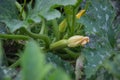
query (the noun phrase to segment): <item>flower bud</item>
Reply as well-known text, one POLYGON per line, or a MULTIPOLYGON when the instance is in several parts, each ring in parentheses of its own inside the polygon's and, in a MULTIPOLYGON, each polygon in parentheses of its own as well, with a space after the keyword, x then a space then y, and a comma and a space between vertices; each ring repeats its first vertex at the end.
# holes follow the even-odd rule
POLYGON ((59 31, 61 32, 65 32, 67 24, 67 22, 65 18, 59 25, 59 31))
POLYGON ((73 36, 68 39, 68 47, 76 47, 81 45, 82 46, 83 46, 87 43, 89 42, 89 37, 87 37, 76 35, 77 36, 73 36))
POLYGON ((81 10, 76 16, 77 20, 78 19, 85 13, 85 10, 81 10))

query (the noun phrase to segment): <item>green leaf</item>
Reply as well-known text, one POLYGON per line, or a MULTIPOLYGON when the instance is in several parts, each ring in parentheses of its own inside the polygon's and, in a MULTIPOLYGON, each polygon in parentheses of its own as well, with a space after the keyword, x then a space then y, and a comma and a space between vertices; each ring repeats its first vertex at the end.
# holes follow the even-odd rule
POLYGON ((15 19, 19 18, 18 17, 18 13, 15 5, 15 0, 0 0, 0 21, 3 20, 10 20, 14 18, 15 19))
POLYGON ((7 23, 8 28, 9 26, 10 32, 14 32, 15 31, 21 27, 25 26, 23 27, 27 26, 25 24, 25 22, 15 19, 11 19, 13 20, 7 20, 3 21, 5 22, 6 25, 7 23))
MULTIPOLYGON (((109 73, 110 73, 115 77, 119 79, 120 79, 120 65, 115 63, 114 61, 107 60, 104 64, 103 66, 107 69, 109 73)), ((119 60, 120 60, 120 55, 116 55, 119 56, 119 60)), ((117 58, 118 58, 118 57, 114 57, 117 58)))
POLYGON ((42 51, 34 41, 29 41, 26 45, 26 46, 23 57, 22 58, 22 65, 21 63, 22 67, 23 80, 43 80, 48 72, 49 72, 50 69, 51 71, 51 65, 46 65, 45 58, 45 56, 44 56, 42 51))
POLYGON ((0 22, 1 22, 7 25, 7 28, 8 26, 11 32, 12 32, 16 30, 17 29, 23 25, 19 25, 18 27, 18 24, 19 24, 21 23, 15 21, 18 19, 18 12, 16 8, 15 3, 16 0, 0 0, 0 22), (12 28, 16 27, 15 28, 15 29, 12 28), (12 23, 11 24, 11 22, 12 22, 12 23), (16 24, 17 24, 17 25, 16 25, 16 24))
MULTIPOLYGON (((16 7, 15 2, 17 0, 0 0, 0 22, 1 22, 7 26, 9 28, 10 32, 14 32, 15 31, 21 27, 25 26, 29 26, 28 25, 26 21, 23 21, 19 20, 18 15, 19 17, 18 11, 16 7)), ((6 29, 3 27, 2 26, 2 24, 1 27, 3 30, 2 31, 4 30, 5 33, 7 31, 3 29, 6 29)))
POLYGON ((21 80, 43 80, 48 78, 48 80, 56 80, 61 79, 70 80, 69 76, 63 71, 59 68, 53 68, 53 66, 49 64, 46 64, 45 57, 42 51, 34 41, 29 41, 26 45, 24 53, 22 57, 22 65, 21 63, 22 67, 22 77, 23 79, 21 80))
POLYGON ((54 9, 56 6, 60 6, 73 5, 78 1, 76 0, 62 0, 64 1, 58 0, 50 0, 52 1, 44 0, 35 0, 35 5, 33 9, 31 8, 30 8, 31 6, 29 5, 29 9, 27 13, 28 13, 27 18, 22 21, 18 19, 18 11, 16 10, 15 1, 16 0, 0 0, 0 12, 1 10, 0 15, 1 13, 0 17, 0 21, 5 22, 3 23, 7 23, 6 24, 10 30, 10 32, 13 32, 22 27, 26 27, 27 25, 27 28, 30 24, 29 23, 30 20, 35 22, 39 22, 41 21, 40 16, 42 16, 48 20, 54 19, 55 18, 59 18, 61 15, 59 11, 54 9))
POLYGON ((28 17, 36 22, 39 22, 40 20, 40 15, 47 19, 48 20, 54 19, 55 18, 59 18, 61 16, 60 12, 54 9, 56 6, 60 6, 63 5, 64 6, 69 5, 73 5, 78 1, 76 0, 68 0, 70 1, 66 0, 61 0, 63 1, 59 0, 50 0, 52 1, 44 0, 35 0, 35 5, 33 9, 28 13, 30 13, 29 16, 31 17, 28 17))
POLYGON ((59 67, 63 69, 65 72, 73 77, 74 77, 74 67, 72 65, 71 66, 69 62, 63 60, 58 56, 52 53, 47 53, 46 57, 48 62, 53 64, 54 67, 59 68, 59 67))
POLYGON ((48 80, 60 80, 58 79, 63 80, 71 80, 68 75, 67 75, 60 69, 55 70, 51 75, 50 75, 48 80), (59 76, 58 77, 58 75, 59 75, 59 76))
POLYGON ((86 77, 89 78, 93 75, 95 75, 96 72, 103 63, 104 61, 110 57, 111 57, 112 54, 113 56, 114 51, 111 47, 108 40, 105 40, 105 38, 100 36, 99 37, 93 36, 95 37, 91 37, 90 42, 86 47, 86 48, 82 50, 82 54, 84 55, 86 59, 85 70, 86 77))
POLYGON ((113 46, 114 48, 114 40, 115 42, 114 35, 114 29, 113 31, 111 24, 112 26, 112 21, 115 16, 115 13, 110 4, 108 0, 104 1, 106 0, 88 0, 89 2, 90 3, 86 13, 87 14, 80 18, 81 19, 77 22, 84 24, 85 25, 85 29, 86 33, 90 38, 90 42, 86 47, 86 48, 82 50, 82 53, 85 57, 86 58, 85 71, 86 78, 90 78, 93 74, 94 76, 97 70, 98 70, 100 66, 103 62, 104 61, 114 53, 113 46))
POLYGON ((85 24, 86 29, 86 33, 89 34, 96 34, 101 32, 102 33, 101 31, 106 31, 107 33, 112 23, 112 19, 115 17, 115 13, 113 9, 112 8, 112 7, 109 2, 110 1, 99 0, 95 1, 96 0, 92 0, 91 2, 90 0, 88 11, 87 9, 86 15, 80 18, 79 22, 85 24), (102 2, 104 1, 104 3, 102 2))

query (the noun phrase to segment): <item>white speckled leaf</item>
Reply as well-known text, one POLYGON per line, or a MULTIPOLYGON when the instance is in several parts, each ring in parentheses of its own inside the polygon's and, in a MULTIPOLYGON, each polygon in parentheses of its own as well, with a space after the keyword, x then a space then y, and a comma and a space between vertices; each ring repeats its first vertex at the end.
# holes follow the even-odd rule
POLYGON ((74 76, 74 67, 68 62, 63 60, 58 56, 52 53, 47 53, 46 57, 48 62, 52 63, 54 66, 55 67, 57 68, 60 67, 64 70, 65 70, 66 73, 72 76, 74 76))
POLYGON ((94 0, 91 0, 89 6, 88 11, 87 9, 86 15, 82 17, 79 21, 81 23, 85 24, 86 28, 86 33, 89 34, 95 34, 105 30, 106 31, 108 31, 109 27, 111 24, 111 22, 114 16, 115 12, 112 8, 108 0, 96 0, 98 1, 94 0))
POLYGON ((86 13, 87 14, 83 16, 79 21, 81 23, 85 25, 85 30, 87 35, 90 36, 90 43, 85 47, 87 48, 83 49, 82 53, 85 57, 86 58, 85 71, 86 78, 90 78, 91 76, 95 74, 99 67, 103 62, 105 59, 111 56, 113 51, 111 42, 114 43, 111 41, 114 41, 114 34, 110 34, 114 32, 111 31, 113 31, 111 26, 112 22, 112 20, 114 17, 115 13, 111 6, 111 5, 108 0, 89 0, 90 2, 88 9, 86 13), (110 30, 111 32, 109 32, 110 30))
POLYGON ((112 49, 110 44, 109 44, 108 40, 105 40, 105 38, 101 36, 99 37, 95 36, 91 36, 91 40, 89 44, 87 45, 85 49, 82 50, 82 54, 84 55, 86 59, 86 63, 84 67, 85 67, 85 73, 87 78, 90 78, 93 74, 94 76, 96 72, 99 68, 102 63, 113 54, 113 49, 112 49))

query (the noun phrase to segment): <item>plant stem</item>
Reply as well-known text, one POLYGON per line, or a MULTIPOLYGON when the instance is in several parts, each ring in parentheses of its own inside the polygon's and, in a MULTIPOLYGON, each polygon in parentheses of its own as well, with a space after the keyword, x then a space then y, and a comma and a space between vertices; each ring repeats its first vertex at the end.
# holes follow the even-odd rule
POLYGON ((45 27, 45 21, 46 20, 42 19, 42 26, 40 32, 40 34, 44 34, 45 29, 46 25, 45 27))
POLYGON ((18 66, 19 65, 20 65, 21 58, 20 57, 17 61, 10 66, 8 67, 13 68, 14 68, 18 66))
POLYGON ((68 41, 65 39, 61 40, 60 40, 51 44, 50 46, 50 50, 54 50, 63 48, 67 47, 68 41))
POLYGON ((56 38, 56 40, 59 40, 59 35, 58 24, 55 18, 53 21, 52 19, 53 27, 53 32, 56 38))
POLYGON ((75 28, 75 20, 76 18, 75 13, 75 9, 73 9, 73 13, 72 20, 71 32, 71 36, 75 35, 74 34, 75 28))
POLYGON ((30 32, 23 27, 22 26, 21 31, 22 31, 28 35, 33 38, 36 38, 44 40, 46 45, 44 46, 47 48, 49 48, 50 42, 50 40, 48 36, 41 34, 37 34, 30 32))
POLYGON ((87 10, 89 7, 90 3, 91 2, 87 1, 85 6, 85 10, 87 10))
POLYGON ((23 6, 21 12, 20 11, 20 16, 21 18, 23 11, 24 13, 24 9, 26 4, 26 0, 24 0, 23 6))
POLYGON ((68 52, 68 56, 75 59, 80 55, 78 54, 77 54, 74 52, 66 48, 64 49, 67 54, 68 52))
POLYGON ((69 54, 56 54, 59 56, 64 59, 70 59, 69 54))
POLYGON ((66 22, 67 20, 67 30, 66 35, 67 33, 69 38, 71 35, 71 23, 70 25, 71 21, 71 16, 67 15, 66 22))
POLYGON ((78 9, 79 8, 81 3, 83 0, 77 0, 77 2, 75 6, 73 7, 76 9, 78 9))
POLYGON ((18 39, 26 40, 30 39, 30 37, 22 35, 18 35, 6 34, 0 34, 0 38, 9 39, 13 39, 20 40, 18 39))

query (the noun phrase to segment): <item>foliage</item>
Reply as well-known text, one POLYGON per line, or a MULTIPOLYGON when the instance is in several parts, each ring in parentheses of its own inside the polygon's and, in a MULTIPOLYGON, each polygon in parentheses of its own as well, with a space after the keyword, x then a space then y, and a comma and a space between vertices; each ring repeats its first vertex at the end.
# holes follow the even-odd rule
POLYGON ((48 64, 45 62, 45 58, 44 54, 40 49, 38 45, 34 42, 33 41, 29 41, 26 45, 26 46, 22 59, 21 58, 22 64, 21 63, 22 67, 22 72, 23 76, 22 80, 34 80, 32 79, 37 80, 45 80, 45 79, 48 74, 47 80, 56 80, 60 78, 62 79, 69 80, 70 80, 68 76, 59 69, 55 69, 55 70, 51 68, 54 68, 52 65, 48 64), (55 75, 59 75, 60 76, 55 76, 55 75))
MULTIPOLYGON (((85 55, 87 63, 86 64, 85 69, 86 77, 89 78, 96 73, 96 72, 100 67, 102 63, 111 57, 115 54, 117 54, 117 51, 115 50, 116 46, 115 47, 116 43, 115 36, 116 36, 116 32, 113 27, 112 23, 113 19, 115 16, 115 12, 112 8, 111 5, 107 5, 109 4, 109 1, 104 1, 104 4, 103 2, 102 4, 102 0, 97 0, 99 1, 93 1, 89 2, 90 7, 89 5, 88 11, 85 16, 84 16, 78 21, 80 22, 84 24, 85 24, 86 28, 85 26, 86 34, 87 34, 91 36, 91 43, 82 51, 83 55, 85 55), (100 5, 97 4, 101 3, 100 5)), ((109 66, 110 66, 114 65, 112 64, 108 62, 109 66)), ((106 67, 104 64, 103 67, 106 67)))
POLYGON ((53 0, 25 0, 21 3, 15 0, 0 0, 0 58, 0 80, 76 80, 101 80, 99 79, 106 80, 120 80, 120 53, 119 55, 120 46, 119 41, 120 43, 119 35, 120 31, 120 23, 119 25, 120 17, 119 13, 120 9, 119 7, 120 1, 116 0, 115 1, 111 0, 53 0))
POLYGON ((115 53, 113 49, 111 48, 114 47, 115 39, 114 41, 115 36, 114 38, 114 33, 112 29, 112 20, 114 16, 114 10, 112 10, 110 5, 106 5, 109 4, 109 1, 104 1, 104 4, 103 2, 102 4, 102 0, 97 0, 99 1, 89 2, 90 7, 89 5, 88 11, 85 16, 83 16, 80 20, 81 23, 85 24, 86 35, 87 34, 91 36, 91 42, 83 51, 83 56, 84 54, 87 60, 86 68, 85 69, 86 77, 88 77, 88 78, 92 75, 98 70, 100 64, 101 65, 105 59, 109 57, 114 53, 115 53), (101 3, 100 5, 97 4, 101 3), (105 34, 102 34, 103 33, 105 34))

